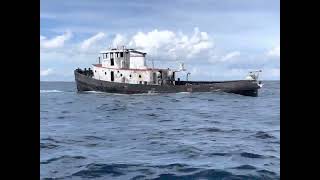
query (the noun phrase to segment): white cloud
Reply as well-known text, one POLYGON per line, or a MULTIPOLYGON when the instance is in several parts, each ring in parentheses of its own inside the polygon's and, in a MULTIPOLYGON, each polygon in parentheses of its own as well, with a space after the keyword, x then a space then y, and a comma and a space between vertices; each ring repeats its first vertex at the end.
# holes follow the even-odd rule
POLYGON ((172 41, 175 36, 175 35, 173 32, 165 30, 163 31, 159 31, 156 29, 154 30, 146 33, 140 32, 133 36, 131 41, 130 44, 137 47, 137 48, 141 48, 146 49, 150 51, 151 48, 159 48, 160 46, 167 45, 171 39, 172 41))
POLYGON ((54 69, 49 68, 47 69, 41 70, 40 68, 40 76, 47 76, 51 74, 52 74, 53 70, 54 69))
POLYGON ((267 54, 270 56, 276 57, 280 57, 280 45, 277 45, 277 46, 270 50, 267 54))
POLYGON ((93 44, 102 39, 106 36, 105 35, 103 32, 100 32, 95 35, 85 40, 81 43, 81 48, 82 50, 86 50, 90 48, 93 44))
POLYGON ((49 49, 63 47, 65 43, 65 41, 69 40, 72 36, 72 32, 70 31, 68 31, 63 34, 55 37, 51 39, 47 39, 47 37, 43 36, 40 35, 40 47, 42 48, 49 49))
MULTIPOLYGON (((269 61, 275 56, 280 55, 280 46, 277 46, 268 52, 263 51, 258 53, 250 53, 242 49, 238 50, 224 51, 223 47, 215 46, 209 34, 205 32, 201 32, 198 28, 194 28, 193 34, 186 34, 182 32, 175 32, 167 30, 154 30, 147 32, 138 32, 130 36, 127 34, 118 34, 108 43, 115 47, 124 45, 129 48, 133 48, 147 52, 149 58, 155 60, 155 65, 164 68, 168 67, 173 68, 171 60, 177 60, 185 63, 187 69, 191 74, 191 79, 204 80, 242 79, 250 70, 263 69, 261 79, 275 79, 279 78, 279 61, 269 61)), ((64 44, 68 38, 64 38, 64 41, 60 41, 65 48, 61 48, 52 50, 40 51, 41 65, 45 66, 49 66, 53 63, 61 70, 60 66, 64 68, 64 71, 73 72, 74 67, 79 67, 83 68, 88 66, 97 61, 97 52, 106 47, 106 43, 97 42, 105 37, 104 33, 100 32, 89 38, 79 43, 72 43, 64 44), (83 51, 81 50, 95 50, 93 51, 83 51)), ((48 79, 56 77, 67 78, 50 68, 39 71, 42 78, 48 79)), ((68 37, 67 33, 50 39, 44 36, 40 36, 40 42, 42 42, 42 49, 44 46, 43 42, 47 42, 46 47, 60 47, 58 46, 48 46, 49 43, 55 42, 62 37, 68 37)), ((186 74, 182 74, 182 78, 186 78, 186 74)))
POLYGON ((222 55, 221 61, 225 62, 226 61, 234 59, 236 57, 240 56, 240 52, 239 51, 236 51, 229 53, 223 56, 222 55))
POLYGON ((126 46, 127 42, 127 41, 126 37, 120 34, 116 34, 116 37, 113 39, 112 46, 116 48, 116 47, 121 46, 126 46))
POLYGON ((40 41, 45 40, 47 38, 44 36, 40 35, 40 41))
POLYGON ((192 36, 190 37, 180 32, 177 34, 174 32, 167 30, 160 30, 160 31, 156 29, 147 33, 141 32, 136 33, 129 41, 129 46, 148 53, 150 56, 157 57, 162 57, 174 59, 179 58, 188 59, 194 57, 201 52, 205 50, 209 50, 212 47, 213 43, 209 38, 208 34, 205 32, 200 32, 198 28, 195 28, 192 36))

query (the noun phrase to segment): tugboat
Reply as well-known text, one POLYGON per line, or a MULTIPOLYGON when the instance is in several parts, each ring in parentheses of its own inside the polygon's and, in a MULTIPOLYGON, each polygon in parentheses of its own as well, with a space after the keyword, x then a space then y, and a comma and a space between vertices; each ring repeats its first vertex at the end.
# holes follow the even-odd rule
POLYGON ((258 76, 260 71, 251 71, 245 80, 222 81, 189 81, 188 77, 191 73, 187 73, 186 80, 180 80, 180 78, 176 78, 176 73, 186 71, 183 64, 180 64, 180 68, 177 70, 148 67, 146 61, 146 53, 132 49, 128 49, 124 47, 112 48, 100 52, 98 59, 99 63, 92 65, 92 69, 90 68, 79 69, 74 70, 75 79, 78 92, 87 91, 99 91, 111 93, 129 94, 148 93, 167 93, 190 92, 222 92, 233 93, 248 96, 258 96, 258 89, 262 87, 261 81, 258 81, 258 76))

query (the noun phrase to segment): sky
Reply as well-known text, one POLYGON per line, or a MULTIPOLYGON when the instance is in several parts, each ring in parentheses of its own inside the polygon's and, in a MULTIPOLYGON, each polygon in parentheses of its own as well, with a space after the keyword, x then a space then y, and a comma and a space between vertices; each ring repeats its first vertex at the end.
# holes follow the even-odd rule
MULTIPOLYGON (((187 71, 191 73, 189 80, 227 80, 244 79, 248 72, 254 70, 262 70, 260 80, 280 80, 280 0, 107 0, 41 0, 40 5, 40 81, 74 81, 73 70, 77 68, 87 68, 98 61, 99 52, 111 47, 124 46, 147 52, 147 64, 165 68, 179 69, 179 63, 183 63, 187 71)), ((185 78, 183 72, 180 77, 185 78)))

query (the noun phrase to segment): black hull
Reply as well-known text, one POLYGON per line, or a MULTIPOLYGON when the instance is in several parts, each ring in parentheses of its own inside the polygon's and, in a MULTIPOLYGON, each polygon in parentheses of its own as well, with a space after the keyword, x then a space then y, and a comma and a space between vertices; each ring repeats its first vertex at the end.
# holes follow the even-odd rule
POLYGON ((98 80, 93 78, 89 75, 81 73, 75 69, 74 73, 75 75, 75 79, 78 91, 97 91, 113 93, 129 94, 150 93, 167 93, 190 92, 215 92, 219 91, 222 92, 233 93, 248 96, 258 96, 258 90, 260 87, 257 83, 257 81, 251 80, 225 81, 207 82, 209 81, 177 81, 175 85, 153 85, 135 84, 131 84, 114 82, 110 82, 98 80))

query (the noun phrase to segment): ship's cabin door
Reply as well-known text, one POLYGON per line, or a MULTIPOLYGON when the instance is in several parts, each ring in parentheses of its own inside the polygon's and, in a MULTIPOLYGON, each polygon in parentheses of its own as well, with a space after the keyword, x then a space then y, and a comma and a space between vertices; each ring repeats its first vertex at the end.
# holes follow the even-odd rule
POLYGON ((153 74, 153 84, 156 84, 157 76, 155 72, 153 74))
POLYGON ((115 72, 111 71, 111 81, 114 81, 114 73, 115 72))

